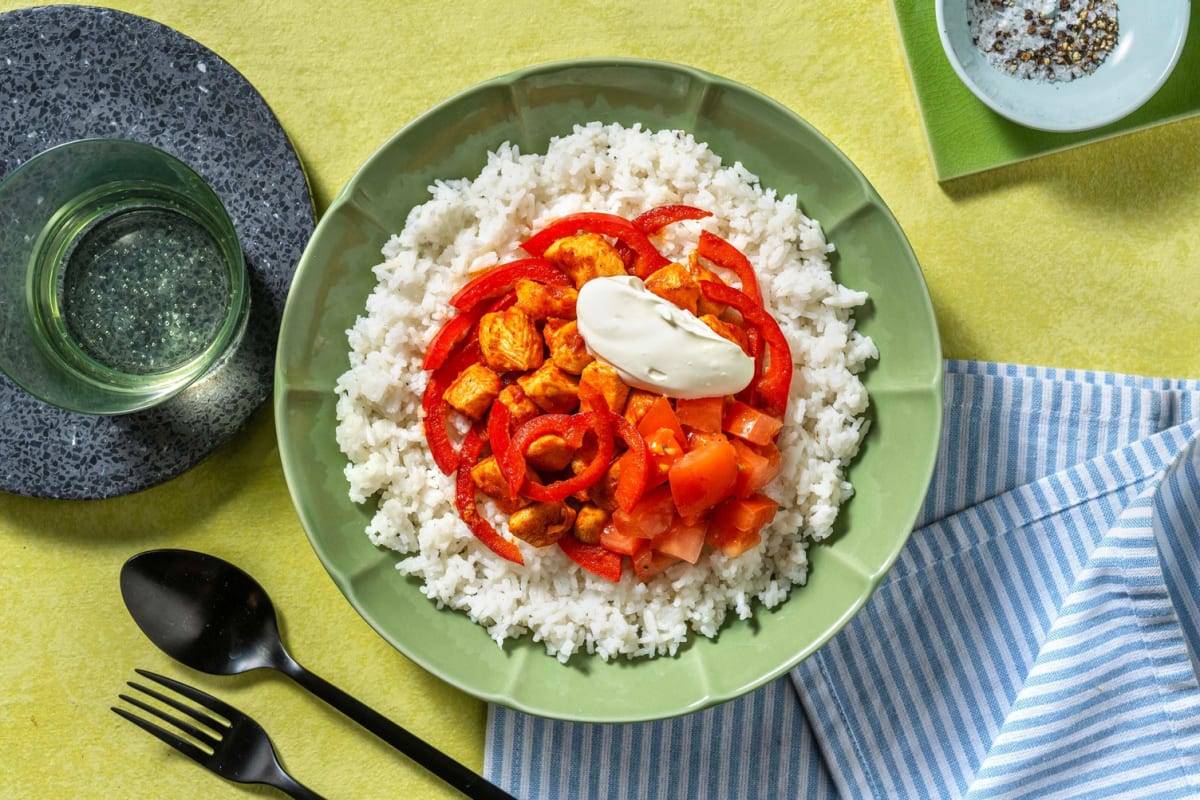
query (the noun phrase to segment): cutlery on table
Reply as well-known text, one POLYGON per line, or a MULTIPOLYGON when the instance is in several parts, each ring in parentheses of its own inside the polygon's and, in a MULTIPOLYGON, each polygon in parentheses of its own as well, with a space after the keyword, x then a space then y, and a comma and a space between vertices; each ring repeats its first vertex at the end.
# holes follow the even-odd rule
POLYGON ((511 796, 454 759, 297 663, 286 651, 279 632, 276 611, 264 588, 241 569, 214 556, 187 550, 160 549, 132 556, 121 569, 120 584, 123 599, 136 624, 156 646, 184 665, 209 674, 232 675, 259 668, 275 668, 472 799, 479 800, 515 800, 511 796))
POLYGON ((128 681, 129 687, 171 708, 204 727, 199 727, 135 696, 120 693, 119 698, 170 725, 173 730, 115 705, 112 710, 215 773, 234 782, 263 784, 275 787, 297 800, 324 800, 321 796, 298 782, 283 769, 267 733, 257 722, 235 708, 204 692, 169 678, 137 668, 138 674, 170 689, 197 704, 198 708, 140 683, 128 681))

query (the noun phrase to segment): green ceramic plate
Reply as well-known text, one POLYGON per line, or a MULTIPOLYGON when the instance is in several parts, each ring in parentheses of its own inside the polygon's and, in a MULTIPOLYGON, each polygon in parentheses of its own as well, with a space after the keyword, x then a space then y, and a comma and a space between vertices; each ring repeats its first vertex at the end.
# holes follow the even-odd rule
POLYGON ((782 674, 820 647, 863 605, 904 544, 928 485, 940 433, 942 364, 935 319, 919 267, 899 226, 865 178, 831 143, 792 112, 748 88, 694 69, 656 62, 608 59, 564 62, 535 67, 485 82, 432 109, 399 132, 366 162, 320 221, 298 268, 284 314, 277 366, 275 403, 280 450, 289 488, 312 545, 340 589, 364 618, 396 648, 434 674, 479 698, 540 715, 570 720, 636 721, 680 715, 736 697, 782 674), (511 139, 525 152, 544 152, 550 138, 589 120, 687 129, 730 163, 738 159, 780 193, 795 193, 837 246, 834 267, 839 281, 870 293, 872 306, 859 314, 861 329, 873 337, 882 355, 865 378, 872 397, 872 430, 849 474, 858 492, 839 518, 839 529, 829 542, 811 549, 811 579, 777 609, 727 624, 717 640, 693 639, 677 656, 607 663, 596 657, 576 656, 565 667, 528 639, 501 648, 463 614, 437 608, 420 593, 418 583, 393 571, 399 555, 373 546, 363 532, 374 510, 351 504, 335 439, 335 380, 348 366, 346 331, 364 307, 381 247, 436 178, 473 177, 484 167, 486 152, 511 139))

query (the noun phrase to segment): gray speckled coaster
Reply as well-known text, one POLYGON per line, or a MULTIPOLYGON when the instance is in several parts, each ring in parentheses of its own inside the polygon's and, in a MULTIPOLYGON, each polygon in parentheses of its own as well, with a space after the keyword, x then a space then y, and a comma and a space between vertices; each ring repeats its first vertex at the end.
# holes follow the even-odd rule
POLYGON ((238 231, 252 287, 251 312, 243 343, 213 372, 165 404, 145 412, 116 417, 96 417, 71 413, 43 404, 0 375, 0 490, 34 496, 81 499, 117 496, 150 487, 188 470, 239 431, 271 393, 278 328, 292 275, 316 222, 306 177, 290 141, 262 97, 242 75, 213 52, 161 23, 113 10, 74 6, 50 6, 0 13, 0 179, 43 149, 74 139, 97 137, 126 138, 148 143, 174 154, 206 179, 221 198, 238 231))

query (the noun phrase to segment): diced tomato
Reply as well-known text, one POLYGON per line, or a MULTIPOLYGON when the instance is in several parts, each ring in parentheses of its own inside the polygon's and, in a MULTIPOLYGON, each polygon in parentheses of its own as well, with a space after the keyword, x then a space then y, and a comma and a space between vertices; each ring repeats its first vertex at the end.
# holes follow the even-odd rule
POLYGON ((676 401, 675 412, 681 425, 696 430, 709 433, 716 433, 721 431, 724 411, 725 397, 718 396, 714 397, 691 399, 681 398, 676 401))
POLYGON ((779 504, 761 493, 744 499, 732 498, 718 505, 711 513, 706 541, 719 549, 729 557, 736 557, 761 542, 761 528, 774 519, 779 504))
POLYGON ((627 534, 617 529, 615 525, 609 524, 601 533, 599 542, 602 546, 615 553, 632 556, 650 548, 650 540, 643 537, 627 534))
POLYGON ((718 527, 710 525, 709 531, 706 539, 707 543, 721 550, 726 556, 734 558, 757 546, 761 541, 761 534, 757 531, 744 531, 736 528, 718 527))
POLYGON ((677 517, 668 529, 651 540, 651 549, 693 564, 697 562, 704 545, 708 525, 704 521, 689 523, 677 517))
POLYGON ((712 440, 697 448, 689 451, 672 466, 668 476, 670 491, 679 514, 686 520, 696 521, 710 509, 733 493, 737 479, 736 452, 728 440, 712 440))
POLYGON ((665 485, 645 493, 637 504, 627 512, 619 508, 613 512, 613 525, 616 530, 630 536, 637 536, 647 539, 652 539, 669 527, 675 517, 675 506, 670 488, 665 485))
POLYGON ((644 439, 648 455, 648 464, 646 480, 646 487, 652 488, 660 485, 666 481, 670 468, 684 453, 683 445, 668 428, 659 428, 652 434, 644 439))
POLYGON ((669 555, 647 548, 632 557, 632 563, 635 575, 642 581, 648 580, 662 572, 673 564, 678 563, 679 559, 669 555))
POLYGON ((648 439, 660 428, 665 428, 671 431, 681 446, 686 440, 679 419, 671 405, 670 401, 664 396, 658 396, 638 422, 637 427, 642 436, 648 439))
POLYGON ((751 445, 738 439, 733 439, 731 443, 737 453, 737 463, 738 475, 734 493, 736 497, 747 498, 767 486, 776 476, 780 470, 781 456, 779 449, 772 442, 759 446, 751 445))
POLYGON ((719 432, 713 433, 693 430, 688 432, 688 439, 685 449, 689 451, 702 447, 713 442, 724 441, 729 441, 724 433, 719 432))
POLYGON ((722 429, 735 436, 757 445, 764 445, 772 442, 782 426, 782 420, 758 410, 738 400, 733 400, 726 405, 722 423, 722 429))
POLYGON ((558 543, 562 551, 574 562, 586 571, 616 583, 620 580, 623 560, 620 554, 613 552, 598 544, 587 544, 568 534, 559 538, 558 543))

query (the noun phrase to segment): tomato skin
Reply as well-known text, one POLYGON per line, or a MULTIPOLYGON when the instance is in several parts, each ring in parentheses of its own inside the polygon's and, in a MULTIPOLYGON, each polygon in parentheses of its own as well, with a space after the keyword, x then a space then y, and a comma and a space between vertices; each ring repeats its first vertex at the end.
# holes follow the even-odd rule
POLYGON ((601 532, 600 544, 607 549, 618 554, 634 556, 650 547, 650 540, 643 537, 627 534, 617 529, 615 525, 610 524, 601 532))
POLYGON ((660 395, 654 401, 646 412, 637 423, 637 428, 644 438, 648 439, 660 429, 664 428, 669 430, 678 442, 682 446, 687 440, 679 420, 668 398, 660 395))
POLYGON ((671 494, 678 512, 685 520, 692 521, 698 520, 710 509, 733 493, 738 476, 736 451, 728 441, 722 438, 709 441, 687 453, 672 465, 668 477, 671 494))
POLYGON ((677 517, 668 529, 654 538, 650 545, 653 550, 693 564, 697 562, 704 546, 708 525, 705 521, 690 523, 686 522, 681 518, 677 517))
POLYGON ((757 494, 745 499, 732 498, 720 504, 714 509, 709 521, 709 527, 706 539, 707 543, 719 548, 726 556, 735 557, 758 545, 761 540, 761 529, 773 520, 779 505, 766 495, 757 494))
POLYGON ((739 498, 747 498, 763 489, 779 474, 781 463, 781 454, 778 448, 772 443, 756 447, 734 438, 731 443, 737 452, 738 476, 734 493, 739 498))
POLYGON ((632 557, 632 564, 635 574, 639 580, 646 581, 654 577, 680 560, 676 558, 647 548, 632 557))
POLYGON ((778 418, 754 408, 738 400, 733 400, 727 404, 722 420, 722 429, 735 436, 757 445, 765 445, 771 443, 782 427, 782 421, 778 418))
POLYGON ((706 433, 717 433, 721 431, 724 416, 725 398, 718 396, 706 398, 693 399, 681 398, 677 400, 675 409, 676 415, 681 425, 694 430, 706 433))
POLYGON ((613 512, 612 522, 616 530, 628 536, 634 536, 646 539, 652 539, 669 527, 675 516, 675 507, 670 488, 664 485, 645 493, 639 502, 628 512, 619 508, 613 512))
POLYGON ((682 445, 668 428, 660 428, 652 434, 644 439, 648 456, 648 464, 646 476, 646 487, 651 488, 661 485, 667 480, 670 468, 685 453, 682 445))

